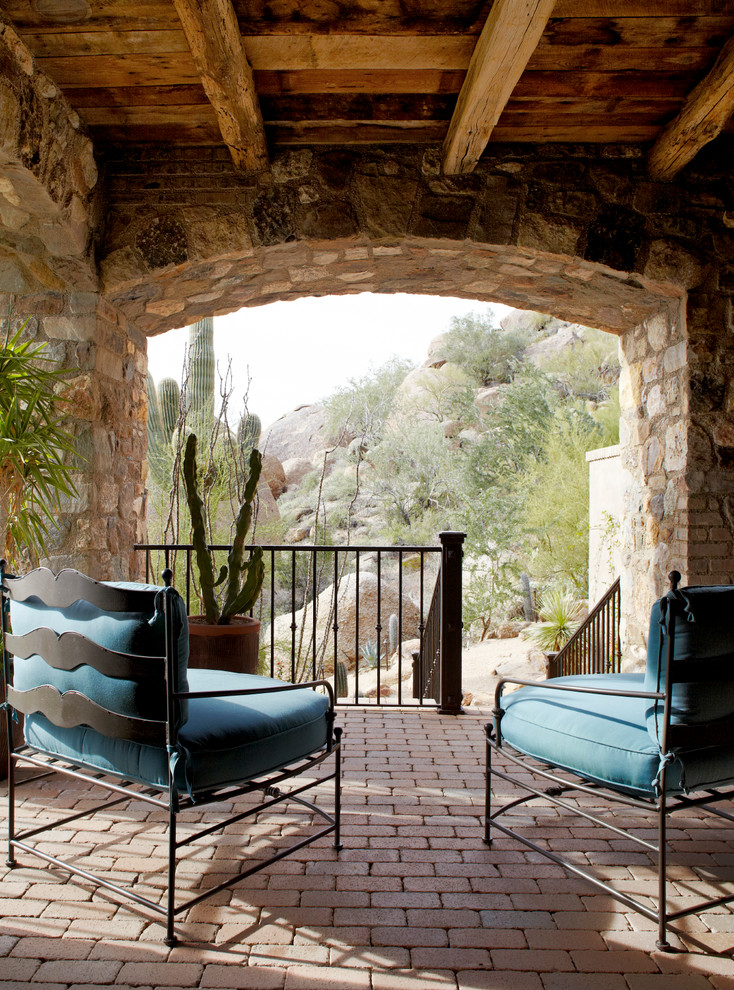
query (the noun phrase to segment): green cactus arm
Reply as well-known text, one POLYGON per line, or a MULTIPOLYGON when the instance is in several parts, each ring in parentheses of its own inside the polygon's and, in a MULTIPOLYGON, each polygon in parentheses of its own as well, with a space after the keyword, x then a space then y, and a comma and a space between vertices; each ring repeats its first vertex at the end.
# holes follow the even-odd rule
POLYGON ((147 376, 148 419, 149 433, 152 429, 158 434, 163 435, 162 425, 161 414, 155 382, 150 372, 147 376))
POLYGON ((214 587, 218 587, 223 583, 226 578, 228 573, 228 569, 227 565, 222 565, 218 576, 215 583, 214 587))
POLYGON ((192 424, 195 432, 199 431, 202 435, 209 435, 214 421, 215 387, 215 363, 213 333, 213 319, 209 317, 201 320, 189 327, 188 379, 186 387, 188 408, 192 417, 192 424))
POLYGON ((245 583, 229 609, 223 608, 222 613, 222 619, 226 619, 233 615, 242 614, 250 610, 255 604, 260 594, 264 578, 263 548, 259 547, 253 548, 252 558, 241 568, 241 573, 246 573, 245 583))
POLYGON ((254 499, 261 474, 262 468, 262 455, 258 449, 253 449, 250 455, 249 462, 249 475, 245 490, 244 501, 251 503, 254 499))
POLYGON ((259 446, 260 439, 262 428, 260 417, 255 414, 249 413, 244 413, 238 424, 237 433, 237 438, 243 454, 259 446))
POLYGON ((147 425, 150 454, 154 452, 157 448, 162 445, 163 439, 163 429, 161 413, 155 383, 152 375, 148 372, 147 381, 148 415, 147 425))
POLYGON ((222 612, 225 616, 235 614, 234 603, 240 594, 241 580, 241 575, 244 569, 245 541, 251 522, 253 510, 252 505, 257 488, 261 471, 261 457, 259 451, 253 450, 250 459, 250 472, 246 486, 243 501, 238 513, 235 524, 235 532, 232 547, 228 556, 229 578, 222 612))
POLYGON ((166 443, 170 442, 179 419, 180 409, 180 389, 178 383, 172 378, 165 378, 160 381, 158 388, 158 399, 163 433, 166 443))
POLYGON ((204 506, 197 488, 197 470, 196 459, 197 437, 192 433, 187 438, 184 455, 183 472, 185 492, 192 523, 192 538, 200 579, 200 588, 205 617, 209 623, 217 623, 220 617, 218 605, 214 592, 215 580, 211 554, 207 546, 204 506))
POLYGON ((147 434, 148 438, 148 466, 153 480, 159 487, 164 488, 170 483, 173 459, 165 433, 158 393, 152 376, 148 374, 147 382, 148 412, 147 434))

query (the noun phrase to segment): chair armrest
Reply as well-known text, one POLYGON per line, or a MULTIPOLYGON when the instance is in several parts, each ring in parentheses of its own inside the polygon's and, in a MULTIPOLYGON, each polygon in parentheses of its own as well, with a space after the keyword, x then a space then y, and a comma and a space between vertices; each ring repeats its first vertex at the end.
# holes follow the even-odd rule
POLYGON ((201 691, 175 692, 173 696, 177 699, 230 698, 269 693, 298 690, 320 687, 325 687, 329 696, 330 708, 334 708, 335 700, 332 684, 325 680, 315 680, 317 681, 304 682, 295 684, 287 683, 265 687, 244 689, 201 691))
POLYGON ((661 692, 640 691, 622 690, 598 686, 580 686, 565 684, 553 684, 552 680, 540 681, 512 678, 503 678, 497 683, 495 691, 495 709, 499 709, 504 685, 513 684, 536 687, 549 690, 611 695, 619 697, 629 697, 644 698, 652 700, 664 700, 665 694, 661 692))

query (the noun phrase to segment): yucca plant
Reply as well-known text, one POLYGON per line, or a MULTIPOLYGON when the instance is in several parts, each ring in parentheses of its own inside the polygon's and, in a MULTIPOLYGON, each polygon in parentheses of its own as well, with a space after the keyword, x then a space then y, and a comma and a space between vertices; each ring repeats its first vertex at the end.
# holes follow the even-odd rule
POLYGON ((51 523, 55 523, 61 509, 63 497, 72 498, 77 494, 70 469, 64 459, 75 452, 74 438, 64 427, 57 390, 65 372, 45 354, 46 344, 22 339, 27 321, 13 335, 8 327, 0 347, 0 531, 3 541, 3 555, 13 567, 27 557, 34 563, 47 551, 51 523))
POLYGON ((545 652, 556 652, 566 644, 578 627, 583 617, 584 604, 568 592, 557 588, 549 588, 540 597, 538 608, 540 623, 533 631, 532 636, 537 645, 545 652))
POLYGON ((375 669, 379 666, 380 654, 377 642, 368 639, 365 644, 360 647, 360 653, 364 666, 368 669, 375 669))

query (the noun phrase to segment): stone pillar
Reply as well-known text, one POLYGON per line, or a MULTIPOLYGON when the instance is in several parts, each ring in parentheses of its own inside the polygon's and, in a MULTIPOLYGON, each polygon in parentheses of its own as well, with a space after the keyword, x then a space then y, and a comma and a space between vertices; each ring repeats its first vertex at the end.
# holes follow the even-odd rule
POLYGON ((55 571, 65 566, 75 567, 99 579, 139 579, 144 573, 142 554, 133 554, 133 544, 145 538, 145 481, 147 446, 146 340, 94 292, 67 294, 52 293, 0 298, 0 313, 7 314, 11 302, 10 319, 14 327, 28 318, 28 331, 35 339, 48 341, 47 353, 70 371, 62 393, 71 432, 75 435, 78 458, 74 475, 78 497, 66 501, 53 536, 54 547, 45 562, 55 571))
POLYGON ((688 547, 685 574, 688 584, 706 585, 734 583, 734 315, 731 296, 722 293, 722 287, 727 288, 723 271, 711 284, 690 295, 687 305, 690 373, 690 418, 686 480, 688 491, 688 547))
POLYGON ((667 573, 674 568, 681 571, 687 582, 688 546, 688 501, 687 470, 689 462, 687 428, 689 397, 685 314, 681 304, 673 300, 670 306, 624 335, 620 342, 622 369, 620 384, 621 416, 620 428, 621 468, 624 472, 624 511, 621 536, 622 552, 622 573, 621 577, 623 666, 630 670, 644 666, 651 604, 667 589, 667 573))

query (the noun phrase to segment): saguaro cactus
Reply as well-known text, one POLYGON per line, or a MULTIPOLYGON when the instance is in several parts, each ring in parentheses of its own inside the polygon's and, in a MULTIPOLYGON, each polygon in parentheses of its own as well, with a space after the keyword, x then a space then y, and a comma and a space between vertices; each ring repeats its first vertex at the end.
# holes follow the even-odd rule
MULTIPOLYGON (((148 459, 151 476, 158 487, 166 491, 172 483, 172 473, 175 451, 171 445, 183 409, 186 419, 186 433, 194 433, 205 441, 212 436, 215 423, 215 388, 216 366, 213 335, 213 318, 206 318, 188 327, 188 355, 182 395, 178 383, 172 378, 162 379, 157 388, 150 374, 148 380, 149 413, 148 424, 148 459)), ((262 423, 257 415, 245 412, 238 425, 237 437, 243 457, 243 463, 247 463, 253 449, 258 448, 262 423)), ((211 464, 207 481, 211 484, 218 471, 211 464)))
POLYGON ((196 460, 197 438, 193 433, 187 437, 184 455, 183 476, 187 502, 191 518, 195 561, 199 574, 199 589, 205 616, 208 622, 214 624, 227 624, 233 615, 245 613, 253 607, 259 596, 264 577, 263 551, 261 547, 253 547, 250 558, 245 560, 245 540, 252 520, 253 504, 261 471, 261 456, 259 450, 253 450, 249 462, 250 471, 245 488, 244 497, 236 518, 234 540, 225 565, 216 577, 213 558, 209 548, 204 502, 199 490, 198 468, 196 460), (224 600, 221 606, 215 589, 226 582, 224 600))
POLYGON ((341 660, 337 660, 335 670, 335 692, 337 698, 347 697, 349 693, 348 686, 348 671, 346 663, 341 660))
POLYGON ((147 380, 148 402, 148 464, 153 479, 159 487, 164 488, 170 485, 173 462, 173 455, 171 441, 179 417, 180 397, 178 384, 171 378, 162 379, 157 389, 150 373, 147 380))
POLYGON ((187 414, 190 418, 190 424, 194 432, 203 437, 210 435, 214 420, 216 363, 214 353, 213 328, 213 319, 209 317, 189 326, 187 383, 186 384, 187 414))
POLYGON ((170 443, 180 415, 180 389, 178 383, 172 378, 163 378, 158 385, 158 399, 163 429, 167 445, 170 443))
POLYGON ((397 615, 393 613, 390 615, 388 623, 388 640, 389 656, 392 656, 397 648, 398 644, 399 621, 397 615))
POLYGON ((238 424, 237 431, 237 439, 243 454, 248 457, 250 452, 259 445, 262 428, 260 417, 252 413, 244 413, 238 424))

